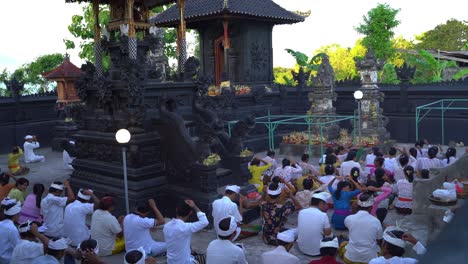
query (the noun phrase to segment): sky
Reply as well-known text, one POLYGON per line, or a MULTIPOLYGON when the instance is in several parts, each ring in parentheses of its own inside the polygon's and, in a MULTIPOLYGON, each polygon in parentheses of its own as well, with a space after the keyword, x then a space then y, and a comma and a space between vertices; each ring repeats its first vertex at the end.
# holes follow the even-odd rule
MULTIPOLYGON (((391 7, 402 9, 396 18, 402 22, 396 29, 396 35, 401 35, 408 39, 414 39, 414 35, 429 30, 451 18, 462 20, 468 20, 468 0, 444 0, 443 2, 434 0, 419 1, 415 0, 390 0, 384 1, 362 0, 273 0, 278 4, 289 10, 311 11, 311 15, 304 22, 291 25, 275 26, 273 34, 274 66, 293 67, 294 59, 284 50, 288 48, 298 50, 310 55, 321 46, 336 43, 349 47, 353 46, 356 40, 361 37, 354 29, 362 20, 362 16, 379 3, 388 3, 391 7)), ((2 37, 0 43, 0 71, 6 68, 11 72, 25 63, 31 62, 40 55, 65 52, 64 38, 73 39, 68 31, 67 27, 71 22, 72 15, 81 13, 81 6, 77 4, 65 4, 65 0, 16 0, 12 1, 0 0, 0 22, 2 26, 2 37)), ((84 62, 78 56, 78 48, 69 52, 72 60, 77 66, 84 62)))

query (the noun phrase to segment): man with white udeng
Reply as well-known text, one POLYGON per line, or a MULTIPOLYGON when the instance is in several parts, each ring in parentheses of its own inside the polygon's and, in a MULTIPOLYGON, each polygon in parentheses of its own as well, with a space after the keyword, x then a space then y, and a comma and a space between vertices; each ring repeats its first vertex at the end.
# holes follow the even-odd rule
POLYGON ((223 219, 229 216, 233 216, 238 223, 242 222, 243 198, 241 195, 240 200, 240 210, 237 205, 237 204, 233 202, 236 198, 240 191, 240 187, 236 185, 229 185, 225 187, 225 192, 223 197, 213 202, 213 210, 212 212, 215 230, 218 231, 218 223, 223 219))
POLYGON ((44 162, 46 157, 35 155, 34 150, 40 147, 39 141, 38 143, 36 136, 27 135, 26 137, 25 135, 25 142, 23 146, 24 150, 24 159, 26 163, 44 162))

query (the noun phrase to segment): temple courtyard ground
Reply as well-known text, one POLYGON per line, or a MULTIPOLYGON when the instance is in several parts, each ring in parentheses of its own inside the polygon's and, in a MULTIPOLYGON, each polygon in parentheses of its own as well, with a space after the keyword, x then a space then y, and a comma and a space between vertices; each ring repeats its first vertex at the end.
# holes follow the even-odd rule
MULTIPOLYGON (((29 174, 25 176, 30 182, 30 186, 36 183, 42 183, 47 187, 52 182, 57 180, 61 181, 70 178, 71 170, 65 168, 62 158, 62 152, 54 152, 49 148, 37 150, 38 155, 46 155, 46 163, 29 164, 31 170, 29 174)), ((423 217, 414 215, 406 216, 401 216, 397 214, 395 210, 390 210, 384 223, 386 225, 397 225, 411 233, 425 245, 428 239, 427 219, 423 217)), ((265 245, 262 241, 260 234, 255 237, 250 237, 239 242, 243 243, 247 254, 247 259, 249 263, 261 263, 261 254, 274 248, 273 246, 265 245)), ((192 247, 196 252, 205 253, 209 242, 217 238, 214 230, 204 230, 192 236, 192 247)), ((302 263, 307 263, 316 258, 312 258, 301 253, 298 249, 297 244, 292 248, 291 253, 299 257, 302 263)), ((113 256, 104 258, 107 263, 123 263, 124 253, 113 256)), ((289 217, 289 221, 286 227, 295 227, 297 224, 297 212, 289 217)), ((7 155, 3 154, 0 157, 0 162, 2 171, 7 170, 6 166, 7 162, 7 155)), ((161 241, 163 240, 162 227, 160 227, 153 235, 155 239, 161 241)), ((156 263, 166 263, 166 257, 158 257, 156 263)), ((407 251, 407 256, 414 256, 414 252, 408 246, 407 251)), ((347 235, 346 232, 334 232, 335 235, 347 235)), ((261 220, 257 219, 253 224, 261 224, 261 220)), ((312 163, 316 164, 319 157, 315 157, 312 163)), ((333 211, 329 210, 328 214, 331 217, 333 211)), ((277 159, 281 160, 283 156, 278 156, 277 159)), ((31 193, 32 186, 27 190, 31 193)))

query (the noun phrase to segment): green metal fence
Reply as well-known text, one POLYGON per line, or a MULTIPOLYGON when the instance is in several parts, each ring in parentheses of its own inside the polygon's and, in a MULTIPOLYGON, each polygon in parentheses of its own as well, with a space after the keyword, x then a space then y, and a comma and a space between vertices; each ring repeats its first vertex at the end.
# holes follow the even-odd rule
MULTIPOLYGON (((306 125, 308 132, 308 152, 311 156, 312 141, 311 137, 312 133, 312 126, 318 126, 320 131, 320 138, 323 139, 323 128, 327 125, 344 121, 349 120, 353 122, 353 127, 356 127, 357 117, 356 115, 350 116, 341 116, 337 115, 323 116, 299 115, 270 115, 269 111, 267 116, 257 117, 256 120, 256 124, 264 124, 268 130, 269 145, 269 149, 275 149, 275 144, 274 140, 275 130, 281 125, 306 125), (313 121, 317 119, 331 119, 330 121, 322 122, 313 121)), ((231 126, 237 122, 237 120, 228 122, 228 133, 231 137, 231 126)), ((320 147, 321 153, 323 156, 324 150, 323 140, 320 140, 320 147)), ((356 137, 355 132, 353 129, 353 141, 356 137)))
POLYGON ((468 110, 468 106, 463 107, 454 105, 454 104, 462 102, 463 103, 468 103, 468 99, 443 99, 435 102, 420 106, 416 107, 416 117, 415 121, 416 137, 416 141, 420 140, 419 139, 419 125, 422 120, 433 110, 441 110, 441 144, 444 145, 445 143, 445 112, 448 110, 468 110), (422 117, 421 115, 422 112, 422 117))

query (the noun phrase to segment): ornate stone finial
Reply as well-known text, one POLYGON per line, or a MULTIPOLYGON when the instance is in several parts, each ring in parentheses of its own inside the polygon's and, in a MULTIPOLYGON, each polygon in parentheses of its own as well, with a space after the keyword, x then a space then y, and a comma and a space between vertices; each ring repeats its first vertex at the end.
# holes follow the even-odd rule
POLYGON ((120 34, 126 36, 128 36, 129 32, 129 25, 127 24, 121 24, 120 27, 120 34))
POLYGON ((334 86, 335 78, 335 76, 333 68, 330 63, 329 58, 326 54, 323 54, 321 60, 321 65, 320 65, 316 76, 312 78, 312 82, 314 86, 329 87, 330 87, 334 86))
POLYGON ((67 53, 65 53, 64 57, 64 61, 70 61, 70 55, 67 53))
POLYGON ((397 76, 400 81, 404 82, 408 82, 413 79, 416 69, 416 67, 412 67, 410 66, 405 62, 401 67, 397 67, 396 70, 397 76))
POLYGON ((311 14, 311 10, 307 10, 309 11, 296 11, 292 12, 294 13, 305 18, 309 17, 311 14))
POLYGON ((364 59, 355 59, 356 64, 356 68, 361 71, 367 71, 371 70, 374 71, 378 71, 382 69, 385 63, 385 60, 381 60, 376 58, 372 50, 368 49, 365 55, 364 59))

